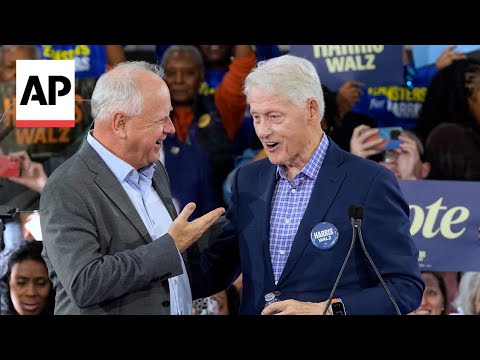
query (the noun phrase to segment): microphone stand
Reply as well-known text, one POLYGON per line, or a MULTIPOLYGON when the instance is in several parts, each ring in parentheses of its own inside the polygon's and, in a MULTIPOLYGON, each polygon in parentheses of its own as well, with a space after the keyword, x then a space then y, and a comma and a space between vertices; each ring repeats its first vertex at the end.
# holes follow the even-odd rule
MULTIPOLYGON (((356 238, 357 232, 354 230, 352 234, 352 238, 350 247, 342 265, 333 287, 331 291, 327 302, 323 312, 322 315, 326 314, 331 304, 333 297, 334 294, 344 270, 352 251, 353 250, 356 238)), ((352 225, 355 229, 357 229, 361 223, 361 219, 356 219, 353 217, 351 217, 351 221, 352 225)))
POLYGON ((358 233, 359 240, 363 251, 368 260, 375 272, 377 277, 380 281, 389 299, 395 308, 397 315, 401 315, 401 312, 395 300, 369 254, 364 243, 361 228, 362 221, 364 214, 363 207, 351 204, 348 210, 348 216, 350 217, 353 230, 352 235, 351 245, 342 265, 333 287, 331 291, 322 315, 326 314, 331 304, 332 300, 334 294, 354 246, 357 235, 358 233))
MULTIPOLYGON (((386 284, 379 271, 375 265, 366 248, 364 243, 362 234, 360 226, 358 226, 357 229, 361 246, 362 246, 363 251, 375 272, 383 287, 389 299, 395 308, 396 314, 398 315, 402 315, 400 310, 395 300, 386 284)), ((360 219, 360 223, 361 225, 361 221, 360 219)))

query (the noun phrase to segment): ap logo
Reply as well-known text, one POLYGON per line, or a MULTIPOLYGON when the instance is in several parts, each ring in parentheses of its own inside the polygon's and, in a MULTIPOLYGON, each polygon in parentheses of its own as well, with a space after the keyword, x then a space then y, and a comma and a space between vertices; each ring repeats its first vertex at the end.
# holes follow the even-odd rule
POLYGON ((16 60, 16 127, 74 127, 75 123, 75 64, 74 60, 16 60))

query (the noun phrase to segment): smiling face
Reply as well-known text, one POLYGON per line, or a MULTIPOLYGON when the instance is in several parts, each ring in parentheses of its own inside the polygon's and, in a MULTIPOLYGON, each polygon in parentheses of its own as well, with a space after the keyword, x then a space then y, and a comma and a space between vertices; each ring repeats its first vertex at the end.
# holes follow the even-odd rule
POLYGON ((46 305, 51 288, 51 283, 48 277, 48 273, 45 264, 35 260, 28 259, 17 263, 12 268, 9 282, 11 299, 15 309, 19 315, 38 315, 42 312, 46 305))
POLYGON ((422 278, 425 284, 425 289, 423 294, 422 301, 420 307, 412 314, 417 315, 441 315, 444 310, 446 300, 443 295, 441 290, 439 280, 431 273, 422 273, 422 278))
POLYGON ((142 109, 140 113, 134 116, 126 116, 123 133, 125 146, 122 152, 121 158, 131 165, 137 170, 159 160, 160 156, 160 149, 163 141, 169 133, 174 133, 175 129, 169 115, 172 108, 168 88, 164 81, 153 74, 145 72, 140 83, 140 88, 144 98, 142 109))
POLYGON ((255 132, 266 150, 271 163, 277 165, 285 165, 287 172, 293 171, 294 175, 303 169, 319 144, 323 134, 319 119, 319 109, 316 100, 310 98, 303 107, 299 107, 278 95, 271 95, 258 88, 252 88, 249 95, 251 113, 254 121, 255 132))

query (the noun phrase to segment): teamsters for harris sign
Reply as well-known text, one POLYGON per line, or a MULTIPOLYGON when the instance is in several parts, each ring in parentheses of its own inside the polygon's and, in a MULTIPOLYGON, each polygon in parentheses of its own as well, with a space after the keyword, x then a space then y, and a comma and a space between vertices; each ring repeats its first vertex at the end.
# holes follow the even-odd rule
POLYGON ((419 251, 419 264, 422 270, 445 271, 480 271, 480 182, 448 181, 420 180, 401 180, 400 186, 404 195, 410 206, 411 233, 419 251))
POLYGON ((290 51, 291 54, 306 58, 312 62, 315 66, 323 84, 332 90, 336 90, 345 82, 349 80, 356 80, 368 86, 397 85, 403 85, 402 45, 292 45, 290 51))
POLYGON ((16 127, 75 127, 75 64, 74 60, 16 60, 16 127))

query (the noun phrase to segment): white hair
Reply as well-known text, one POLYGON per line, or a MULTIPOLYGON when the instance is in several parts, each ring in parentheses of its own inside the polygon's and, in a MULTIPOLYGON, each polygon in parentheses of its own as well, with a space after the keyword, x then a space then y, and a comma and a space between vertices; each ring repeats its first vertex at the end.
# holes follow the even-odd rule
POLYGON ((318 103, 320 111, 320 120, 324 117, 325 105, 323 91, 319 76, 313 64, 309 61, 303 58, 287 54, 264 61, 260 61, 255 69, 254 68, 246 78, 244 85, 244 93, 249 104, 250 102, 249 94, 252 88, 259 88, 272 95, 279 95, 297 106, 302 107, 305 105, 308 99, 315 98, 318 103))
POLYGON ((164 75, 163 68, 159 65, 153 64, 143 61, 127 61, 119 64, 109 71, 103 74, 98 80, 92 95, 91 106, 92 117, 96 120, 101 121, 111 118, 117 112, 122 112, 129 116, 133 116, 140 113, 143 105, 143 97, 140 91, 138 79, 141 74, 147 72, 152 72, 160 78, 164 75))
POLYGON ((455 304, 458 309, 462 311, 466 315, 475 315, 474 303, 475 297, 477 292, 480 287, 480 272, 465 272, 462 276, 459 284, 459 288, 457 296, 455 300, 455 304))

